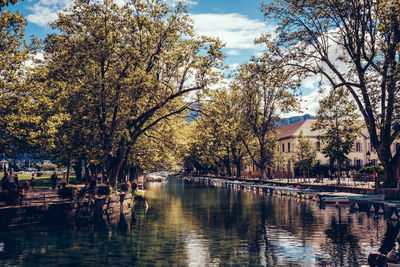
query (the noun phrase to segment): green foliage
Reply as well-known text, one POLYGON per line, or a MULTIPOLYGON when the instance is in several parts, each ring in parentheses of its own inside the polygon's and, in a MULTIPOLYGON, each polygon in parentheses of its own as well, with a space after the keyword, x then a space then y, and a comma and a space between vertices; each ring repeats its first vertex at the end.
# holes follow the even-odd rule
POLYGON ((123 185, 122 183, 119 187, 122 192, 128 192, 131 188, 131 186, 129 184, 125 183, 123 185))
POLYGON ((2 10, 0 14, 0 124, 0 154, 10 154, 42 151, 52 147, 55 130, 62 119, 62 115, 58 114, 59 110, 54 108, 53 101, 55 97, 52 93, 52 88, 44 88, 43 83, 40 79, 42 74, 40 69, 34 69, 30 67, 34 61, 35 51, 40 48, 39 43, 34 37, 29 45, 25 38, 25 32, 26 20, 21 14, 5 10, 2 10))
POLYGON ((374 170, 378 173, 384 173, 384 170, 383 166, 373 165, 375 166, 366 166, 362 167, 359 171, 359 173, 368 173, 372 174, 374 170))
POLYGON ((241 113, 240 120, 245 131, 251 133, 252 138, 244 142, 246 149, 250 156, 253 162, 261 171, 262 178, 266 179, 266 167, 273 167, 273 158, 276 151, 275 128, 281 114, 291 111, 296 107, 296 100, 291 92, 295 92, 297 84, 295 78, 296 74, 292 68, 286 64, 287 59, 270 55, 266 53, 262 58, 253 60, 245 64, 240 67, 232 85, 238 99, 238 106, 241 113))
POLYGON ((112 187, 107 185, 103 185, 105 186, 98 186, 97 189, 97 195, 102 196, 108 196, 112 194, 112 187))
POLYGON ((314 130, 318 130, 318 138, 321 142, 322 146, 322 153, 333 161, 337 162, 340 171, 344 163, 348 160, 347 156, 353 149, 355 140, 359 134, 361 127, 356 122, 359 116, 356 111, 357 109, 355 102, 349 99, 349 93, 343 88, 332 89, 329 95, 320 101, 320 106, 317 112, 317 119, 311 128, 314 130))
MULTIPOLYGON (((195 36, 185 6, 179 4, 171 10, 164 1, 128 1, 125 7, 120 7, 112 0, 93 2, 79 0, 59 17, 51 26, 58 31, 46 39, 45 64, 51 84, 59 90, 70 119, 60 128, 55 153, 65 161, 77 162, 77 166, 83 160, 105 171, 111 183, 115 184, 123 169, 135 163, 141 142, 146 143, 150 140, 142 136, 146 133, 153 136, 154 132, 148 132, 162 121, 178 115, 191 106, 184 98, 188 93, 204 89, 211 83, 218 81, 215 69, 219 67, 223 55, 220 50, 221 44, 217 39, 195 36), (191 79, 194 72, 196 79, 191 79)), ((154 158, 144 163, 149 164, 160 161, 154 158)))
POLYGON ((63 199, 74 200, 77 195, 78 189, 78 188, 71 186, 67 186, 58 190, 58 194, 61 199, 63 199))
POLYGON ((4 194, 6 203, 9 205, 17 205, 22 203, 24 196, 23 190, 21 186, 20 188, 19 186, 17 187, 8 189, 4 194))
POLYGON ((144 194, 140 192, 136 191, 134 193, 134 199, 137 200, 143 200, 144 198, 144 194))
POLYGON ((353 97, 368 129, 371 142, 377 152, 379 159, 385 168, 386 180, 386 185, 395 185, 400 175, 400 151, 392 155, 391 146, 400 135, 400 107, 399 103, 400 89, 398 85, 400 74, 400 38, 398 38, 400 30, 400 2, 385 0, 346 1, 342 0, 323 1, 309 0, 300 1, 288 0, 276 0, 263 5, 262 9, 268 18, 273 18, 277 26, 277 37, 273 42, 268 34, 258 40, 269 45, 269 50, 278 55, 287 55, 290 59, 290 63, 306 75, 313 76, 320 75, 322 83, 329 83, 335 90, 342 87, 353 97))
POLYGON ((9 5, 10 3, 14 5, 19 1, 17 0, 1 0, 0 3, 0 11, 1 9, 2 8, 9 5))
POLYGON ((304 137, 302 133, 303 132, 301 132, 296 144, 296 154, 294 158, 295 162, 295 168, 297 168, 301 170, 309 170, 313 168, 313 167, 316 163, 316 158, 317 152, 314 143, 310 140, 304 137))
POLYGON ((236 98, 233 92, 229 92, 227 89, 221 88, 211 92, 206 96, 207 100, 201 102, 199 108, 202 111, 200 117, 193 123, 187 127, 188 131, 188 136, 192 137, 190 141, 188 154, 186 155, 185 164, 186 168, 191 169, 195 168, 204 172, 223 172, 229 176, 233 175, 230 168, 235 167, 237 176, 240 176, 241 170, 245 162, 246 150, 241 139, 247 139, 248 135, 243 129, 240 119, 240 113, 238 112, 236 98))
MULTIPOLYGON (((51 163, 44 163, 42 164, 38 164, 39 167, 40 165, 40 169, 44 171, 55 171, 57 168, 57 164, 51 163)), ((39 176, 39 173, 36 175, 39 176)))

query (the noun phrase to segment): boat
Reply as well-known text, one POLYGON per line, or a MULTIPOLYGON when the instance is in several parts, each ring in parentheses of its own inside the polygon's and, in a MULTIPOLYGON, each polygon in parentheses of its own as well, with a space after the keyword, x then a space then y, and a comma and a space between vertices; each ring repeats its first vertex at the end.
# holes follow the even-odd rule
POLYGON ((369 208, 370 205, 377 201, 381 201, 384 200, 385 196, 384 194, 378 194, 374 195, 364 195, 356 197, 349 197, 349 202, 350 206, 354 206, 356 204, 361 208, 369 208))
POLYGON ((354 197, 359 197, 364 195, 348 193, 340 192, 336 193, 332 192, 334 193, 321 193, 317 194, 321 203, 330 204, 334 204, 338 203, 343 204, 348 204, 349 202, 349 198, 354 197))

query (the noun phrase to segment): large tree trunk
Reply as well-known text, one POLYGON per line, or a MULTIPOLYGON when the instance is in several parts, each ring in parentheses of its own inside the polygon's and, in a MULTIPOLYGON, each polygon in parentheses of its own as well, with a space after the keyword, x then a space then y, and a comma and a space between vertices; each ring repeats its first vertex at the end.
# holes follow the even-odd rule
POLYGON ((226 171, 227 176, 231 177, 232 176, 231 167, 229 159, 224 159, 224 164, 226 171))
POLYGON ((263 168, 260 168, 261 176, 261 180, 267 180, 267 170, 264 166, 263 168))
POLYGON ((69 158, 68 157, 67 170, 66 180, 67 186, 69 183, 70 171, 70 167, 71 163, 69 158))
POLYGON ((378 157, 382 164, 384 168, 385 173, 385 177, 384 186, 387 187, 395 187, 397 186, 397 182, 398 176, 396 172, 399 164, 398 158, 396 163, 396 157, 392 159, 392 155, 389 146, 389 150, 386 150, 383 148, 377 151, 378 157))
POLYGON ((114 186, 117 184, 120 172, 122 168, 125 158, 126 152, 127 154, 127 150, 124 146, 123 148, 120 148, 117 154, 117 157, 111 159, 111 168, 110 183, 113 187, 114 186))
POLYGON ((242 165, 241 167, 242 164, 239 162, 235 162, 236 170, 236 177, 239 178, 241 177, 241 169, 242 165))
POLYGON ((82 181, 82 162, 83 161, 79 160, 78 161, 73 163, 72 165, 75 172, 76 180, 77 183, 81 183, 82 181))

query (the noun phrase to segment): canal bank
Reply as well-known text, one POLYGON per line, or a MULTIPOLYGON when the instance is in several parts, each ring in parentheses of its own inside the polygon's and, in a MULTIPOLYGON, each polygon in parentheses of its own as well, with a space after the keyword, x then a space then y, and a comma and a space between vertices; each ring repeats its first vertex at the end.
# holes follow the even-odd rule
POLYGON ((41 224, 28 227, 17 227, 0 233, 0 266, 144 266, 319 266, 358 266, 365 264, 369 253, 381 249, 383 253, 392 243, 390 236, 397 236, 399 225, 395 227, 380 215, 376 218, 365 212, 351 212, 348 207, 327 206, 322 208, 315 201, 302 201, 298 198, 272 194, 268 195, 248 190, 239 190, 202 183, 185 182, 181 179, 171 179, 160 183, 148 183, 146 189, 146 198, 150 206, 147 211, 143 205, 136 205, 130 217, 115 225, 100 224, 67 226, 63 223, 50 226, 41 224))
POLYGON ((30 204, 26 202, 21 205, 7 206, 0 207, 0 229, 5 230, 14 227, 30 225, 36 224, 53 225, 70 222, 77 220, 86 221, 101 220, 115 222, 119 220, 121 214, 127 214, 131 213, 135 202, 132 192, 116 192, 109 196, 97 196, 92 199, 74 200, 62 200, 58 198, 52 201, 47 200, 47 202, 30 204))
POLYGON ((273 181, 265 181, 245 180, 231 179, 212 177, 204 177, 182 176, 180 178, 187 182, 193 182, 213 185, 219 187, 231 188, 263 194, 293 197, 299 199, 306 199, 313 200, 322 205, 332 204, 337 206, 342 205, 349 205, 350 209, 366 211, 375 214, 383 214, 386 219, 397 221, 400 217, 400 201, 389 197, 397 197, 398 190, 390 191, 379 190, 380 194, 376 194, 377 190, 365 188, 344 187, 332 185, 318 185, 307 183, 298 183, 290 184, 273 181))

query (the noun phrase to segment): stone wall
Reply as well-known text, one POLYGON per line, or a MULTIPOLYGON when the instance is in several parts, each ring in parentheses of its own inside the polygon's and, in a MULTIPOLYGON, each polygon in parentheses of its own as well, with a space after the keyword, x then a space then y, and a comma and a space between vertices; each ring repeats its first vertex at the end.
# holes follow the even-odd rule
POLYGON ((93 220, 100 219, 110 221, 120 217, 121 213, 126 214, 131 213, 134 203, 132 193, 118 193, 105 197, 97 197, 89 202, 88 200, 78 201, 66 201, 55 203, 42 204, 22 206, 0 207, 0 229, 3 230, 11 227, 34 224, 57 224, 69 222, 76 220, 93 220))

